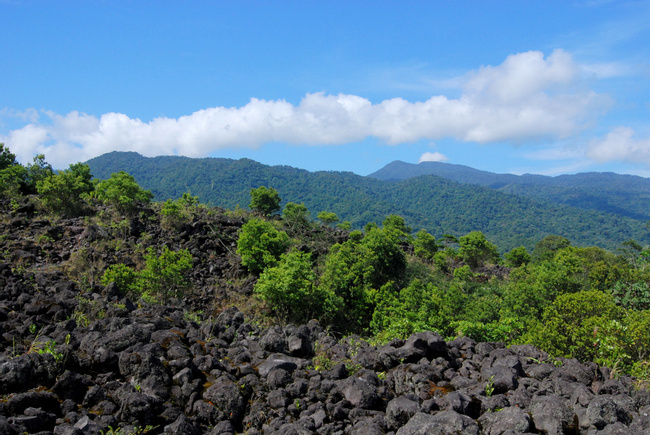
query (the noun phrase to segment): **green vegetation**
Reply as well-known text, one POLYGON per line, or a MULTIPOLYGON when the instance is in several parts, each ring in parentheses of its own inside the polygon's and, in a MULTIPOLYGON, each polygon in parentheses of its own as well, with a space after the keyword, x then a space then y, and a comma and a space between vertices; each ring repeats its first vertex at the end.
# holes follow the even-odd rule
POLYGON ((86 200, 91 192, 93 192, 94 187, 91 181, 92 177, 89 166, 81 163, 70 164, 69 169, 51 175, 37 182, 37 190, 46 209, 53 213, 61 215, 65 217, 70 217, 81 214, 86 206, 86 200))
POLYGON ((102 277, 102 284, 106 285, 111 282, 115 283, 120 291, 136 300, 141 297, 150 302, 165 304, 171 297, 182 297, 184 293, 190 286, 187 275, 192 266, 192 257, 187 250, 172 251, 165 245, 159 255, 151 248, 144 256, 146 264, 142 270, 136 271, 123 264, 118 264, 108 267, 102 277))
MULTIPOLYGON (((99 223, 111 236, 119 233, 122 223, 136 219, 142 227, 136 235, 130 233, 78 249, 72 257, 80 258, 76 274, 82 289, 95 286, 94 275, 140 303, 165 303, 194 291, 189 278, 195 267, 215 267, 215 288, 242 290, 233 300, 250 309, 246 313, 286 322, 303 323, 315 317, 334 334, 359 334, 379 343, 405 338, 417 331, 435 330, 449 340, 462 335, 478 341, 501 341, 507 345, 532 343, 554 356, 594 361, 649 380, 650 373, 650 247, 644 242, 627 238, 614 253, 599 247, 574 246, 567 237, 549 233, 522 245, 515 226, 509 226, 509 251, 481 230, 474 228, 464 232, 440 230, 437 238, 425 228, 414 233, 408 216, 387 213, 385 217, 348 232, 330 226, 339 220, 334 212, 318 212, 319 222, 313 221, 305 202, 287 202, 278 217, 280 198, 275 188, 249 188, 252 211, 224 212, 198 205, 198 198, 186 192, 178 199, 148 205, 149 196, 128 173, 119 173, 107 180, 91 184, 89 166, 78 164, 57 174, 49 173, 42 158, 33 171, 39 199, 46 211, 68 217, 85 211, 91 221, 98 200, 121 212, 109 216, 114 221, 99 223), (207 248, 191 252, 202 257, 194 259, 184 243, 194 238, 207 248), (213 213, 220 215, 213 226, 205 221, 213 213), (60 186, 72 187, 65 195, 60 186), (102 246, 101 255, 92 255, 102 246)), ((91 303, 80 301, 75 320, 85 325, 101 313, 93 313, 91 303)), ((444 215, 450 200, 459 210, 474 202, 455 197, 437 206, 436 215, 444 215)), ((18 165, 4 147, 0 157, 0 173, 18 165)), ((510 203, 481 205, 503 216, 513 216, 510 203)), ((25 194, 17 181, 13 193, 3 198, 5 205, 25 194)), ((427 179, 413 179, 409 189, 429 185, 427 179)), ((38 239, 43 245, 56 242, 54 233, 38 239)), ((459 192, 442 183, 442 190, 448 195, 459 192)), ((335 188, 323 183, 322 195, 335 188)), ((469 227, 472 221, 464 221, 455 228, 469 227)), ((328 360, 314 361, 319 366, 327 366, 328 360)), ((372 213, 383 210, 379 202, 372 213)), ((406 195, 400 201, 417 200, 406 195)))
POLYGON ((266 268, 270 266, 275 266, 280 257, 287 249, 289 245, 289 237, 284 231, 280 231, 275 228, 272 223, 260 219, 252 218, 242 227, 240 236, 237 243, 237 252, 241 257, 243 265, 252 273, 258 274, 266 268))
POLYGON ((111 174, 111 178, 97 182, 95 187, 94 196, 102 202, 113 207, 119 212, 125 215, 133 215, 141 205, 148 204, 154 195, 149 191, 144 190, 140 187, 132 176, 121 170, 120 172, 111 174))
MULTIPOLYGON (((315 221, 320 210, 333 213, 342 221, 350 223, 350 229, 363 229, 368 222, 381 222, 387 215, 402 215, 410 227, 426 230, 440 241, 444 233, 458 237, 480 230, 489 241, 497 246, 501 255, 521 245, 532 253, 535 243, 549 235, 560 235, 578 246, 598 246, 612 251, 620 247, 625 240, 635 239, 643 245, 650 244, 650 234, 645 227, 650 206, 643 198, 650 198, 650 187, 636 195, 608 189, 607 183, 597 184, 611 202, 616 192, 618 207, 590 209, 579 208, 568 202, 551 202, 537 196, 516 195, 484 185, 463 184, 432 175, 417 177, 395 182, 360 176, 346 172, 311 172, 285 166, 266 166, 248 159, 235 160, 214 158, 196 159, 181 157, 164 157, 146 158, 135 153, 114 152, 88 161, 94 175, 105 179, 112 173, 123 170, 134 176, 140 185, 153 192, 157 201, 177 198, 189 190, 206 204, 231 209, 249 204, 251 189, 272 185, 282 198, 297 204, 304 203, 315 221), (623 213, 625 203, 635 201, 645 205, 643 214, 635 212, 631 215, 623 213)), ((556 184, 570 181, 563 178, 557 180, 556 184)))
POLYGON ((268 216, 280 210, 280 202, 281 200, 276 189, 270 188, 270 189, 264 186, 261 186, 256 189, 251 189, 251 197, 250 208, 263 216, 268 216))

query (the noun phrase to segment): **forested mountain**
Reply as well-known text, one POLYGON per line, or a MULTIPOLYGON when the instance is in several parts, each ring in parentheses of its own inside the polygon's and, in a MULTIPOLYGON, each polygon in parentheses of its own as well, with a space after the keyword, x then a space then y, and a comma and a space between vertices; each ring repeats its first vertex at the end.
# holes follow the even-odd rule
POLYGON ((474 169, 466 166, 439 162, 423 162, 419 164, 413 164, 400 161, 394 161, 368 177, 389 181, 403 180, 426 175, 436 175, 459 183, 480 185, 505 193, 543 199, 556 203, 569 205, 574 207, 611 213, 644 221, 650 220, 650 179, 637 176, 608 173, 586 173, 556 176, 499 174, 474 169))
MULTIPOLYGON (((650 237, 643 221, 611 213, 582 209, 538 199, 496 191, 491 187, 464 184, 431 175, 386 182, 375 177, 364 177, 345 172, 311 172, 286 166, 267 166, 248 159, 235 160, 216 158, 157 157, 148 159, 136 153, 114 152, 87 161, 94 176, 104 179, 121 170, 133 175, 141 186, 152 191, 156 200, 176 199, 186 192, 199 197, 202 202, 226 208, 247 207, 250 201, 250 189, 263 185, 276 188, 284 202, 304 203, 313 215, 321 211, 335 212, 342 221, 349 221, 354 228, 360 228, 369 222, 380 222, 389 214, 401 215, 414 230, 426 229, 437 237, 447 234, 458 236, 480 230, 504 252, 519 245, 531 249, 535 243, 547 235, 554 234, 566 237, 576 245, 601 247, 612 250, 618 248, 621 243, 632 238, 643 243, 650 243, 650 237)), ((484 175, 486 180, 494 174, 477 172, 484 175)), ((466 168, 469 175, 474 170, 466 168)))

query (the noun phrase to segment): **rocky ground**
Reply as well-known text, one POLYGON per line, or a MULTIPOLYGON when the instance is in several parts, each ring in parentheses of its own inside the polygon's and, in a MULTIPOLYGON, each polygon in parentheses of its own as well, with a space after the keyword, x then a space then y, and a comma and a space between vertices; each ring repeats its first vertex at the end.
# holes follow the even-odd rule
POLYGON ((149 227, 148 222, 134 219, 124 231, 124 244, 136 243, 146 231, 152 244, 161 238, 191 250, 197 266, 192 277, 196 289, 188 300, 176 300, 165 306, 139 305, 119 295, 114 287, 74 279, 82 268, 86 277, 110 263, 136 260, 100 240, 111 240, 110 232, 83 219, 56 222, 34 218, 28 203, 8 213, 0 226, 2 256, 0 260, 0 434, 126 434, 130 433, 173 434, 459 434, 650 434, 650 393, 645 386, 603 367, 574 360, 554 360, 530 345, 507 348, 497 343, 479 343, 462 338, 447 342, 434 332, 420 333, 376 348, 356 336, 338 340, 313 321, 305 325, 263 326, 247 320, 237 308, 224 306, 225 292, 249 292, 251 286, 232 257, 236 232, 242 221, 227 215, 212 216, 211 224, 198 220, 172 236, 149 227))

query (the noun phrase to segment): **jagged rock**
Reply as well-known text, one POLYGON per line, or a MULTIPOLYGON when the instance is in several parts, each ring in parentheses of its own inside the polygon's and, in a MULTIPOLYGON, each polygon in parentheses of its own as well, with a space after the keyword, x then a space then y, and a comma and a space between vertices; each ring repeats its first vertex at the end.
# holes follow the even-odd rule
POLYGON ((446 435, 454 433, 461 433, 467 435, 478 435, 480 432, 478 424, 472 418, 459 414, 454 411, 441 411, 433 415, 422 413, 420 412, 416 414, 401 428, 397 431, 397 435, 446 435))
POLYGON ((488 412, 479 417, 478 421, 482 428, 484 435, 500 435, 506 433, 528 433, 531 428, 531 419, 528 413, 521 409, 516 407, 509 407, 497 412, 488 412))

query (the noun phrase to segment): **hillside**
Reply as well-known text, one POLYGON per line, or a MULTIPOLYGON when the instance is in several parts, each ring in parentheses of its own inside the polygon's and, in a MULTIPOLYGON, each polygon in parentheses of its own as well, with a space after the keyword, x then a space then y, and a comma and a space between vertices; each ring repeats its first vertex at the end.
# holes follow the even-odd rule
MULTIPOLYGON (((0 174, 12 182, 0 201, 0 433, 14 435, 26 433, 216 434, 359 433, 393 434, 440 433, 647 433, 650 429, 650 335, 650 249, 631 243, 619 255, 595 247, 578 247, 555 235, 537 242, 532 253, 520 248, 501 256, 481 232, 474 230, 456 240, 435 240, 424 231, 411 238, 404 220, 394 215, 361 231, 349 231, 312 221, 301 207, 277 217, 277 196, 259 188, 250 197, 266 194, 274 207, 230 210, 202 205, 189 195, 167 203, 151 202, 151 195, 124 172, 93 184, 89 166, 80 164, 58 173, 45 169, 35 192, 29 189, 34 168, 13 163, 0 174)), ((468 210, 458 184, 429 175, 396 183, 376 181, 387 189, 386 203, 401 204, 433 189, 452 215, 454 206, 468 210)), ((518 210, 491 203, 494 215, 512 219, 510 233, 517 234, 517 212, 528 210, 523 202, 518 210)), ((468 187, 489 193, 491 201, 510 197, 478 186, 468 187)), ((480 213, 471 213, 466 220, 480 222, 480 213)))
POLYGON ((56 220, 39 214, 28 200, 12 211, 8 201, 0 201, 0 239, 9 252, 0 262, 0 434, 192 434, 197 435, 345 433, 398 434, 560 433, 552 429, 565 428, 564 433, 602 429, 608 433, 647 433, 650 427, 647 411, 650 395, 638 380, 590 362, 552 357, 534 346, 475 341, 465 336, 447 341, 436 332, 420 332, 384 345, 371 344, 355 334, 339 341, 316 320, 301 325, 262 325, 258 319, 245 316, 237 307, 225 305, 232 294, 250 294, 250 279, 229 250, 234 249, 237 232, 244 222, 221 210, 195 210, 201 215, 178 231, 166 231, 158 224, 155 210, 143 209, 149 218, 139 222, 137 231, 123 236, 97 218, 56 220), (154 248, 163 239, 175 251, 184 248, 198 255, 189 276, 193 285, 184 297, 160 305, 126 297, 114 282, 104 286, 87 279, 104 271, 108 263, 135 258, 142 243, 154 248))
MULTIPOLYGON (((88 161, 93 175, 99 178, 108 178, 111 173, 123 170, 133 175, 139 184, 153 192, 156 200, 176 199, 187 191, 199 197, 202 202, 226 208, 246 207, 250 200, 250 189, 265 185, 277 189, 284 202, 303 202, 314 216, 321 211, 335 212, 342 221, 349 221, 354 228, 361 228, 369 222, 381 222, 386 215, 395 214, 405 217, 408 225, 417 230, 423 227, 437 237, 447 234, 460 236, 474 230, 482 231, 505 252, 517 246, 533 247, 535 243, 547 235, 554 234, 566 237, 579 246, 598 246, 613 250, 626 240, 633 239, 650 244, 650 238, 643 222, 633 218, 600 211, 586 210, 540 199, 505 193, 507 184, 498 191, 488 187, 464 184, 431 175, 394 182, 339 172, 312 172, 286 166, 267 166, 248 159, 237 160, 214 158, 193 159, 184 157, 163 157, 147 158, 135 153, 112 152, 88 161)), ((491 175, 483 172, 485 179, 482 183, 487 186, 491 175)), ((467 174, 476 173, 468 167, 467 174)))
POLYGON ((424 162, 417 164, 394 161, 368 177, 389 181, 404 180, 426 175, 435 175, 456 182, 483 186, 501 192, 539 199, 589 210, 593 210, 610 213, 643 221, 650 220, 650 179, 637 176, 608 173, 583 173, 571 175, 562 175, 554 177, 528 174, 520 175, 492 173, 471 168, 466 166, 439 162, 424 162))

